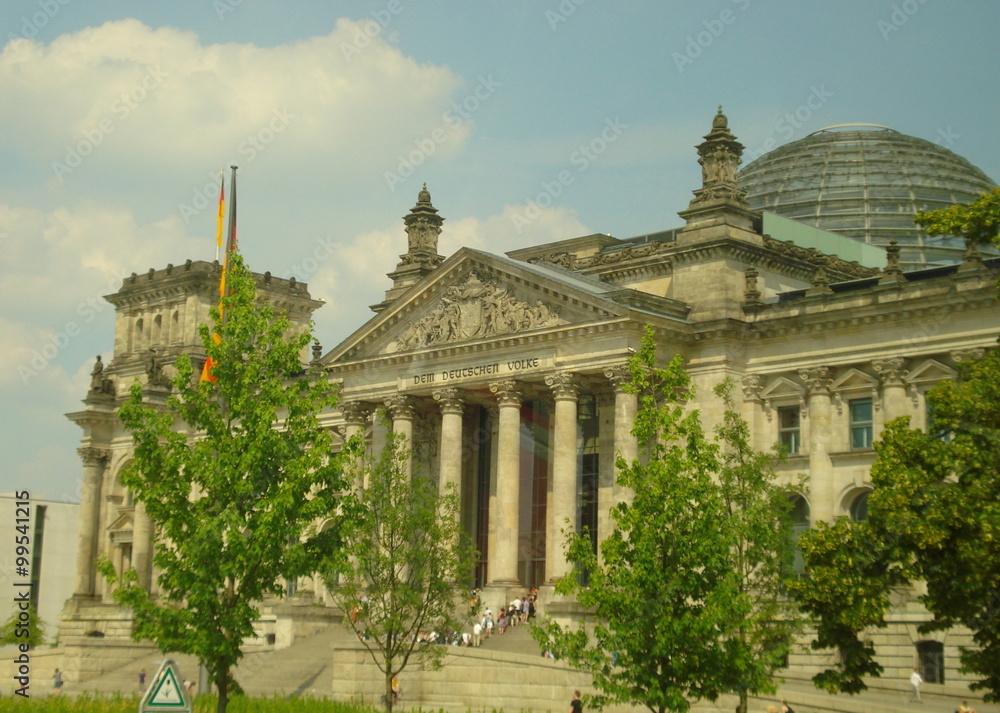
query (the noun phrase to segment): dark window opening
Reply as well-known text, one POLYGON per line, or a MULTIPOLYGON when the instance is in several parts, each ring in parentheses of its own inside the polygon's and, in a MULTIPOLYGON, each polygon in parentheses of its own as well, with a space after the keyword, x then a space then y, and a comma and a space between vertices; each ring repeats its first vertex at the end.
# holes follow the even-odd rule
POLYGON ((918 659, 918 670, 926 683, 944 684, 945 680, 943 643, 935 641, 921 641, 916 644, 918 659))

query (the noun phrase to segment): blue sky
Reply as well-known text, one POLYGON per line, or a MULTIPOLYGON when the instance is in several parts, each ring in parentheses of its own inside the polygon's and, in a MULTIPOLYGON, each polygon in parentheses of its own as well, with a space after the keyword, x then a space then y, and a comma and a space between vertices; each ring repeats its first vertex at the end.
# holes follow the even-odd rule
POLYGON ((190 259, 214 259, 214 205, 219 169, 239 163, 240 246, 254 269, 305 280, 326 305, 317 315, 317 336, 328 350, 371 316, 366 306, 380 301, 405 242, 401 220, 425 180, 445 221, 440 249, 445 256, 463 245, 499 252, 599 231, 624 238, 675 226, 701 176, 693 147, 708 130, 717 105, 723 105, 731 127, 753 156, 833 123, 870 122, 941 143, 996 178, 1000 177, 996 33, 1000 3, 961 1, 736 0, 600 2, 592 0, 305 2, 12 0, 0 9, 0 305, 0 430, 6 463, 0 477, 0 491, 28 488, 51 499, 77 499, 81 468, 76 452, 80 432, 61 415, 79 407, 96 353, 109 359, 115 316, 101 296, 117 289, 124 275, 190 259))

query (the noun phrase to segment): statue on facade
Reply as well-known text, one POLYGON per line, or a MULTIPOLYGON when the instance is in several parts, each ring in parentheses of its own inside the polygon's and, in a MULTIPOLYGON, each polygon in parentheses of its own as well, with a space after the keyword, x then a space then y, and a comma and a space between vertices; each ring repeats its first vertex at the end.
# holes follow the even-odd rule
POLYGON ((97 355, 95 363, 91 373, 91 379, 90 390, 93 392, 103 392, 104 382, 103 376, 104 366, 101 355, 97 355))

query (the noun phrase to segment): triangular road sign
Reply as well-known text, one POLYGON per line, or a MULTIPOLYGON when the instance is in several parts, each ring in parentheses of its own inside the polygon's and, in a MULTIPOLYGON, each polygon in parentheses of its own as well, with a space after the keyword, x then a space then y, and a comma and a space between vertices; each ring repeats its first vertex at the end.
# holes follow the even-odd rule
POLYGON ((154 677, 153 682, 140 703, 140 713, 152 713, 156 711, 168 711, 172 713, 191 713, 191 702, 182 684, 182 679, 175 663, 171 660, 165 660, 154 677))

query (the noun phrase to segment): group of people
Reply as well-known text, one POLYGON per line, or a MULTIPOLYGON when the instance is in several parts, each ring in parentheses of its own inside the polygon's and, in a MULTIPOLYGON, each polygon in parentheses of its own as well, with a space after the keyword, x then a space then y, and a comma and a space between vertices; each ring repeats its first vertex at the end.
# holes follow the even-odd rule
MULTIPOLYGON (((478 647, 486 640, 493 636, 495 631, 502 636, 508 627, 529 623, 536 613, 537 589, 533 588, 522 597, 517 597, 505 606, 501 606, 498 614, 495 618, 491 608, 486 608, 474 621, 469 642, 464 644, 478 647)), ((474 590, 472 594, 471 605, 474 612, 478 610, 480 603, 478 590, 474 590)))

